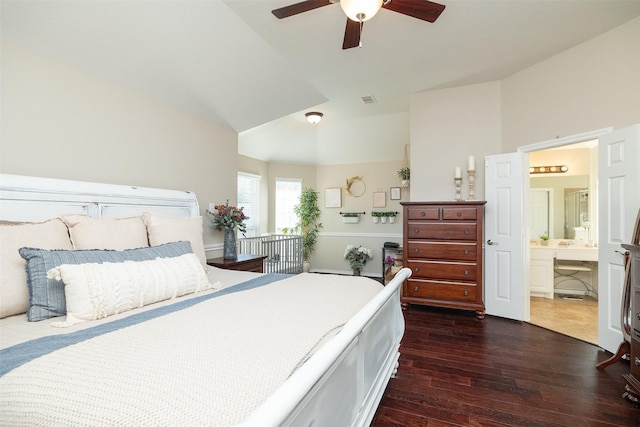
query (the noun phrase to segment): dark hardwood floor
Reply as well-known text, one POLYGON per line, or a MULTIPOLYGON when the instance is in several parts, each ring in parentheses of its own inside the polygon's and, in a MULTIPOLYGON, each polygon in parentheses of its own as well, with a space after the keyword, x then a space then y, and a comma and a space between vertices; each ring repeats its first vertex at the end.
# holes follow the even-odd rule
POLYGON ((625 382, 621 375, 629 370, 628 361, 619 361, 601 371, 594 366, 611 355, 596 346, 534 325, 488 316, 483 320, 476 319, 473 312, 414 306, 405 311, 406 329, 402 343, 398 372, 390 381, 374 419, 373 426, 562 426, 640 426, 640 407, 622 398, 625 382))

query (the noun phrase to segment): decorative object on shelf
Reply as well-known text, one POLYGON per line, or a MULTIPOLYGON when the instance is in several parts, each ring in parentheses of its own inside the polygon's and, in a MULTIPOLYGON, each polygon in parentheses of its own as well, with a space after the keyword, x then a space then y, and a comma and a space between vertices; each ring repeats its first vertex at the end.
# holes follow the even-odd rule
POLYGON ((568 171, 568 167, 565 165, 558 165, 556 166, 533 166, 529 168, 529 169, 530 174, 534 174, 555 173, 565 173, 568 171))
POLYGON ((344 223, 358 223, 359 221, 359 215, 363 215, 367 213, 363 211, 364 212, 341 212, 339 213, 342 217, 344 223))
POLYGON ((474 156, 469 156, 468 163, 468 178, 469 192, 469 196, 467 200, 471 201, 475 200, 475 161, 474 156))
POLYGON ((250 218, 243 213, 243 207, 239 208, 229 205, 228 199, 225 204, 215 205, 214 212, 206 210, 206 213, 209 214, 212 226, 217 230, 224 230, 224 246, 223 255, 224 259, 234 259, 237 257, 236 242, 236 235, 235 230, 236 228, 245 235, 246 231, 246 226, 244 221, 250 218))
POLYGON ((410 184, 410 172, 408 152, 408 144, 405 144, 404 147, 403 159, 402 166, 400 170, 398 170, 398 174, 401 179, 401 184, 403 188, 408 188, 410 184))
POLYGON ((325 208, 341 208, 341 188, 326 188, 325 191, 325 208))
POLYGON ((390 187, 390 200, 400 200, 401 198, 401 187, 390 187))
POLYGON ((345 192, 353 197, 360 197, 365 193, 366 189, 366 184, 363 180, 361 176, 353 176, 353 177, 346 179, 345 192))
POLYGON ((540 234, 541 244, 543 246, 548 246, 548 244, 549 236, 546 234, 542 234, 541 236, 540 234))
POLYGON ((455 170, 454 180, 455 184, 455 188, 456 192, 455 201, 462 201, 461 190, 462 176, 460 167, 456 167, 455 170))
POLYGON ((386 192, 382 191, 378 191, 373 193, 373 207, 376 208, 381 208, 386 207, 386 192))
MULTIPOLYGON (((283 229, 283 234, 299 234, 302 236, 303 256, 303 271, 308 272, 310 268, 309 259, 315 248, 320 230, 323 226, 320 222, 321 212, 318 203, 318 193, 313 188, 307 187, 302 190, 299 200, 299 204, 294 207, 294 212, 298 218, 298 223, 291 229, 283 229)), ((338 188, 338 195, 341 190, 338 188)))
POLYGON ((345 250, 344 257, 348 262, 353 271, 353 275, 359 276, 361 270, 366 264, 368 260, 374 258, 371 250, 361 246, 348 245, 345 250))
POLYGON ((305 116, 308 122, 312 124, 316 124, 320 122, 323 117, 323 113, 317 112, 306 112, 305 116))

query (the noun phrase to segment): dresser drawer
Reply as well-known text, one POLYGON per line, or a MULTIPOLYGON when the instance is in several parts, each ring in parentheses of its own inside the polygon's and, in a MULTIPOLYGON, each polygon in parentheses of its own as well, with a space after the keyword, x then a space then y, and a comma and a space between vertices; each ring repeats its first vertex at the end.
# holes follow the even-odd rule
POLYGON ((425 206, 421 207, 407 207, 407 219, 422 220, 436 220, 440 219, 439 217, 440 207, 434 207, 425 206))
POLYGON ((477 264, 473 263, 453 262, 424 261, 418 260, 412 260, 410 259, 406 261, 406 266, 412 270, 412 277, 419 278, 442 279, 448 279, 470 281, 475 282, 477 278, 477 264))
POLYGON ((631 374, 640 380, 640 332, 635 330, 631 333, 630 352, 630 368, 631 374))
POLYGON ((407 239, 424 239, 476 241, 477 224, 473 223, 425 223, 409 222, 407 225, 407 239))
POLYGON ((437 300, 459 301, 472 302, 476 300, 477 294, 477 286, 473 284, 434 281, 424 280, 408 279, 405 285, 404 297, 423 298, 437 300))
POLYGON ((461 207, 442 207, 443 220, 477 220, 477 211, 475 208, 461 207))
POLYGON ((408 245, 406 253, 406 258, 425 258, 443 260, 451 260, 474 261, 477 259, 477 245, 474 243, 445 243, 435 242, 413 241, 408 241, 408 245))
POLYGON ((633 311, 631 320, 632 328, 636 330, 640 335, 640 288, 634 286, 632 289, 633 294, 632 297, 633 298, 631 307, 633 311))

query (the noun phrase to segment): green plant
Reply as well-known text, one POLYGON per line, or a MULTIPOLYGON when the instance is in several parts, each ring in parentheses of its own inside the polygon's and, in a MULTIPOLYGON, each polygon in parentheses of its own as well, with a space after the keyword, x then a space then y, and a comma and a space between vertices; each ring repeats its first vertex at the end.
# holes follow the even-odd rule
POLYGON ((399 177, 403 180, 409 180, 410 178, 410 168, 408 167, 402 167, 398 172, 399 177))
POLYGON ((348 245, 345 250, 344 257, 349 263, 352 269, 362 269, 369 259, 372 259, 373 257, 371 250, 361 246, 356 247, 352 245, 348 245))
POLYGON ((383 212, 383 216, 390 217, 396 217, 397 213, 394 211, 386 211, 388 212, 383 212))
POLYGON ((541 236, 540 234, 540 239, 544 241, 545 241, 549 240, 549 236, 546 234, 542 234, 541 236))
POLYGON ((372 217, 380 217, 384 216, 384 212, 376 211, 372 211, 371 213, 372 217))
POLYGON ((358 217, 359 214, 357 213, 347 212, 340 214, 344 217, 358 217))
POLYGON ((308 261, 315 248, 320 229, 322 228, 322 224, 319 222, 321 213, 318 203, 318 193, 312 188, 307 187, 303 189, 299 199, 300 203, 293 208, 294 212, 298 218, 298 223, 291 229, 283 229, 283 233, 297 233, 302 236, 303 246, 303 260, 308 261))

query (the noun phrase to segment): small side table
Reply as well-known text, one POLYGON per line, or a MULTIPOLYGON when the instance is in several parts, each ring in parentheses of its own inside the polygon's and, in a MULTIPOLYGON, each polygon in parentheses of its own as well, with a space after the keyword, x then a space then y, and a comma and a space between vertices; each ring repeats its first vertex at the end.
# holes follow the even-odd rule
POLYGON ((262 273, 264 272, 264 260, 268 257, 265 255, 257 255, 239 254, 236 259, 224 259, 223 257, 207 259, 207 264, 216 267, 225 269, 241 271, 246 271, 262 273))

